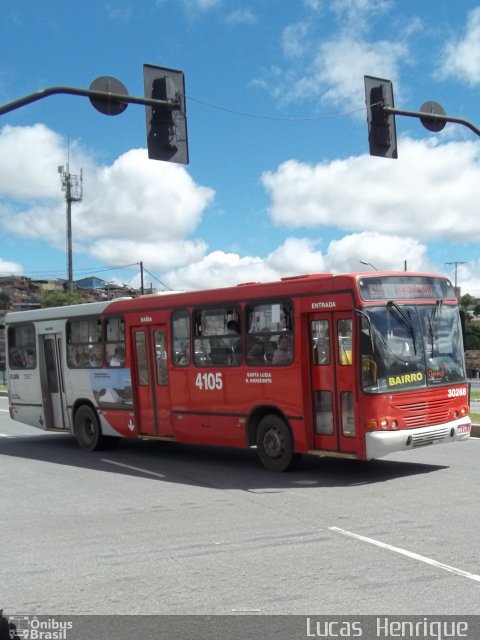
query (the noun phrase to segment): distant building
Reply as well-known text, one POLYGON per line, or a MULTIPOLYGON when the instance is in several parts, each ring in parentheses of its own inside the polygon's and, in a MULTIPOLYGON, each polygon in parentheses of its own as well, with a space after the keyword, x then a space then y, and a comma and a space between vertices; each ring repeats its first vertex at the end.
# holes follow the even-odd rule
POLYGON ((90 276, 90 277, 77 280, 74 282, 75 288, 80 289, 107 289, 109 283, 99 278, 94 276, 90 276))

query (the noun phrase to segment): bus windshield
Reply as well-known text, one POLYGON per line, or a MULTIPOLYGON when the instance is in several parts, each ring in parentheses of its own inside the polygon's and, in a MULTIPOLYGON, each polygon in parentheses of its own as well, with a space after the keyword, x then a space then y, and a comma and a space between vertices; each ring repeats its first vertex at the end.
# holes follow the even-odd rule
POLYGON ((360 345, 362 389, 367 392, 376 393, 393 392, 454 383, 464 382, 466 378, 461 325, 457 307, 444 304, 441 299, 435 303, 424 305, 402 305, 392 302, 382 306, 365 308, 360 314, 360 345))

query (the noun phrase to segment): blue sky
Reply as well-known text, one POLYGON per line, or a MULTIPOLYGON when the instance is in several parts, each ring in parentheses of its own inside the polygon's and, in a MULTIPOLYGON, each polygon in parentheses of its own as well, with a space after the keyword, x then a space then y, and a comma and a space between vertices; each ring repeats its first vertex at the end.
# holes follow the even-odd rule
POLYGON ((34 277, 66 277, 65 203, 57 167, 69 162, 72 175, 83 171, 84 201, 73 206, 74 278, 97 274, 104 279, 139 284, 138 263, 142 260, 155 287, 160 279, 172 288, 189 289, 271 279, 299 273, 361 270, 360 259, 382 268, 424 270, 454 275, 454 268, 444 263, 458 261, 457 276, 462 292, 480 296, 479 228, 477 207, 480 200, 480 139, 467 129, 450 123, 440 134, 429 133, 415 118, 397 117, 398 161, 369 157, 363 78, 364 74, 392 79, 397 107, 417 111, 426 100, 437 100, 449 114, 480 124, 480 3, 389 0, 163 0, 119 1, 85 0, 81 3, 25 0, 2 3, 0 26, 0 105, 57 84, 86 88, 100 75, 121 79, 131 95, 143 95, 143 63, 179 69, 185 72, 190 164, 184 166, 147 160, 144 107, 132 105, 119 117, 107 117, 94 110, 86 98, 56 95, 0 117, 0 274, 19 272, 34 277))

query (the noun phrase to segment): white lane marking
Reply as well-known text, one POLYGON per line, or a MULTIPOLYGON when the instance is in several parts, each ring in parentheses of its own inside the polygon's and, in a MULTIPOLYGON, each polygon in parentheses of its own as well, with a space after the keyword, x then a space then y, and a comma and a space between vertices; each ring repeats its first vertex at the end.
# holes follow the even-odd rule
POLYGON ((121 463, 116 461, 105 459, 101 459, 101 461, 121 467, 146 474, 161 478, 167 477, 163 474, 158 473, 137 467, 121 463))
POLYGON ((9 409, 0 409, 0 412, 9 412, 9 409))
POLYGON ((329 529, 354 538, 400 554, 412 559, 420 561, 430 565, 475 581, 480 582, 480 576, 437 561, 422 555, 388 544, 382 542, 368 537, 353 533, 337 527, 329 527, 329 529))
POLYGON ((0 437, 8 437, 6 438, 11 437, 7 434, 0 433, 0 437))

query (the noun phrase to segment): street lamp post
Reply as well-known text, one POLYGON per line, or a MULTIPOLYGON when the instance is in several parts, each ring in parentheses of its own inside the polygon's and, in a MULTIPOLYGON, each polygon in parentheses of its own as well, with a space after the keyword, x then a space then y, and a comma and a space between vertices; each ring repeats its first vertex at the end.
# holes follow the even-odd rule
POLYGON ((369 266, 373 269, 373 270, 378 271, 378 270, 373 264, 369 262, 364 260, 360 260, 359 262, 364 265, 369 266))

